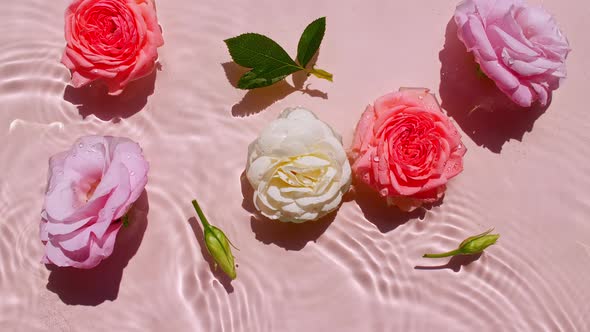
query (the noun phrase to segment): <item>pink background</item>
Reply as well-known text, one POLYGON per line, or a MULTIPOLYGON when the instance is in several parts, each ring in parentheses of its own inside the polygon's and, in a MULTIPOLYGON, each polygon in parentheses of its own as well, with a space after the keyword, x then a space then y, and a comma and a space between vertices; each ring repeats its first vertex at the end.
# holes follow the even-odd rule
POLYGON ((432 331, 590 331, 590 222, 590 113, 586 106, 590 61, 590 1, 536 0, 554 14, 574 48, 568 60, 569 76, 544 115, 534 110, 511 110, 487 82, 477 79, 472 61, 457 40, 450 20, 457 1, 442 0, 382 1, 170 0, 157 2, 166 45, 160 50, 161 71, 133 85, 120 98, 106 97, 96 90, 67 88, 69 73, 59 62, 63 46, 63 16, 68 0, 4 0, 0 16, 0 320, 0 331, 432 331), (315 111, 350 143, 354 126, 367 103, 401 86, 431 87, 460 128, 467 149, 464 172, 453 180, 442 205, 408 215, 381 206, 366 195, 351 195, 333 219, 296 226, 261 221, 252 214, 251 191, 241 180, 248 144, 285 107, 302 105, 315 111), (89 134, 122 135, 140 142, 152 167, 146 193, 137 205, 141 213, 120 233, 114 255, 93 271, 49 270, 39 262, 42 255, 38 227, 50 155, 68 148, 77 137, 89 134), (328 29, 317 65, 335 74, 334 84, 310 77, 301 90, 302 77, 264 90, 245 93, 229 85, 240 73, 231 61, 222 40, 247 31, 263 33, 275 39, 294 56, 299 35, 308 22, 325 14, 328 29), (203 256, 200 229, 189 201, 198 198, 211 222, 222 228, 237 246, 238 279, 230 283, 212 270, 203 256), (503 237, 478 259, 428 260, 421 258, 423 252, 449 250, 464 238, 494 226, 503 237), (476 105, 482 106, 467 116, 476 105))

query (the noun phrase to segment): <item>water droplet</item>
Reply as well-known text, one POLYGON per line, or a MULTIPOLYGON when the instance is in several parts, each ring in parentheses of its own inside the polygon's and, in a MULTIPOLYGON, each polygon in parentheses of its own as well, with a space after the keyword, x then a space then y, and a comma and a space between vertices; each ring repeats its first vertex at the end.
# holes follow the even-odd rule
POLYGON ((463 146, 464 145, 460 144, 457 146, 457 150, 461 150, 463 147, 463 146))
POLYGON ((507 61, 509 66, 512 66, 514 64, 514 60, 511 58, 510 57, 507 61))
POLYGON ((64 174, 64 171, 60 171, 56 174, 59 175, 60 175, 60 176, 64 174))
POLYGON ((379 162, 380 160, 381 159, 377 156, 376 155, 373 159, 374 162, 379 162))
POLYGON ((83 148, 84 146, 84 144, 83 143, 79 143, 78 147, 79 145, 79 148, 83 148))
POLYGON ((386 197, 388 194, 388 189, 384 188, 385 189, 381 189, 379 193, 380 193, 381 196, 386 197))
POLYGON ((129 153, 127 156, 127 159, 131 159, 131 155, 129 153))
POLYGON ((135 174, 134 170, 133 172, 132 170, 129 174, 131 175, 129 176, 134 176, 135 174))
POLYGON ((418 97, 421 101, 422 99, 423 101, 424 97, 423 95, 419 95, 418 97))

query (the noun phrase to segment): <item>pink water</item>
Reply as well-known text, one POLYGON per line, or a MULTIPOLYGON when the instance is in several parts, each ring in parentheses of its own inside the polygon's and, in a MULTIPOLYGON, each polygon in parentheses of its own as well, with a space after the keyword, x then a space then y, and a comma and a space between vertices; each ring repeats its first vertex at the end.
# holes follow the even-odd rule
POLYGON ((590 115, 586 100, 590 84, 589 1, 546 0, 541 3, 556 16, 574 49, 568 61, 569 77, 544 114, 503 109, 503 98, 492 93, 493 88, 477 80, 471 63, 449 24, 456 1, 444 0, 302 1, 290 2, 270 0, 158 1, 158 11, 166 42, 160 53, 161 70, 131 87, 121 98, 105 98, 96 90, 67 88, 68 72, 58 61, 64 44, 62 15, 68 0, 4 0, 0 12, 0 299, 0 331, 516 331, 589 331, 590 295, 590 115), (365 195, 351 195, 334 217, 318 223, 287 225, 260 220, 253 215, 248 185, 241 181, 248 144, 285 107, 300 105, 310 108, 342 134, 346 144, 350 143, 353 128, 366 103, 401 86, 426 86, 439 94, 448 113, 459 123, 468 150, 464 172, 453 180, 442 205, 408 215, 381 206, 365 195), (127 136, 141 143, 151 167, 149 183, 131 227, 120 232, 114 255, 93 271, 49 270, 39 262, 43 252, 37 234, 49 156, 67 148, 78 136, 95 133, 127 136), (311 78, 301 87, 303 78, 260 91, 245 93, 229 85, 240 73, 230 61, 222 40, 250 30, 267 34, 295 53, 297 38, 306 24, 325 14, 329 26, 317 65, 335 74, 334 84, 311 78), (213 272, 203 255, 200 232, 190 201, 198 197, 211 222, 223 229, 241 251, 235 252, 239 276, 233 283, 213 272), (503 237, 481 257, 434 261, 421 258, 424 252, 451 249, 463 238, 494 226, 503 237), (495 106, 503 112, 478 111, 467 117, 467 112, 480 103, 495 106))

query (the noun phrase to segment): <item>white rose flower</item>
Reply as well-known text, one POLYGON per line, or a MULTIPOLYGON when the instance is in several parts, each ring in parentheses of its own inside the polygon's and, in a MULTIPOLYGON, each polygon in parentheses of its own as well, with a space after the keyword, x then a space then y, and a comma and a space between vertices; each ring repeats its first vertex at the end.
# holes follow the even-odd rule
POLYGON ((333 131, 331 127, 317 118, 314 113, 303 108, 291 108, 283 111, 277 120, 272 122, 249 147, 247 171, 247 177, 254 190, 254 204, 263 215, 274 220, 299 223, 320 218, 338 208, 345 193, 349 190, 351 182, 351 168, 342 144, 341 137, 333 131))

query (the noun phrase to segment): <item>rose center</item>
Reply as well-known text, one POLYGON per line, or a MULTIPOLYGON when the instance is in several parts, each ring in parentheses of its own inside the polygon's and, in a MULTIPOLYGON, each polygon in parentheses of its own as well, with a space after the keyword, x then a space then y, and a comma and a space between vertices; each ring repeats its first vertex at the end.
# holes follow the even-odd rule
POLYGON ((318 188, 323 181, 327 172, 327 171, 331 164, 321 156, 313 155, 306 155, 289 158, 285 160, 277 166, 274 176, 280 183, 275 183, 280 187, 284 187, 299 188, 307 190, 314 190, 318 188))
POLYGON ((105 31, 110 34, 116 33, 115 32, 118 28, 116 24, 115 23, 112 18, 108 20, 105 26, 105 31))
POLYGON ((393 161, 412 168, 421 168, 430 163, 433 158, 433 140, 436 141, 437 137, 436 131, 430 123, 419 118, 415 118, 403 125, 403 130, 392 131, 389 140, 389 154, 393 157, 393 161))
POLYGON ((133 43, 137 36, 135 29, 133 17, 123 8, 116 6, 111 8, 100 6, 96 6, 96 8, 88 15, 84 21, 80 21, 80 27, 85 40, 97 52, 102 54, 115 55, 119 54, 126 49, 126 46, 133 43))
POLYGON ((89 185, 89 189, 87 191, 85 200, 86 200, 87 203, 92 197, 94 193, 100 182, 100 179, 90 183, 89 185))
POLYGON ((295 169, 287 165, 279 168, 277 172, 279 177, 286 183, 292 186, 303 187, 314 187, 322 173, 321 169, 311 169, 307 170, 301 169, 295 169))

